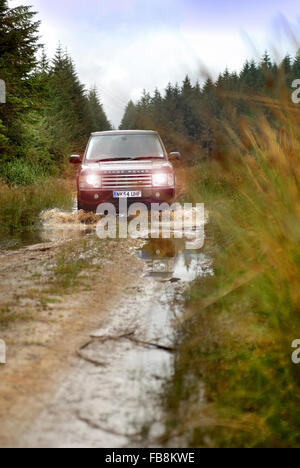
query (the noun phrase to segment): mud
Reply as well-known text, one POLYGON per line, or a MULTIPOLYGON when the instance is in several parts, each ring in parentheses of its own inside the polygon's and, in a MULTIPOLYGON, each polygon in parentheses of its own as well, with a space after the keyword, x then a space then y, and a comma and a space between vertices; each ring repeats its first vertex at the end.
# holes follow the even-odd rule
MULTIPOLYGON (((5 446, 36 447, 121 447, 158 446, 160 437, 164 432, 164 416, 161 398, 164 386, 172 374, 176 331, 184 313, 183 293, 190 281, 213 274, 211 259, 198 250, 186 249, 186 239, 155 239, 147 240, 124 241, 123 247, 116 245, 109 270, 103 273, 112 275, 112 285, 115 281, 113 277, 118 277, 120 283, 120 261, 116 260, 118 254, 127 263, 128 271, 122 266, 124 288, 111 287, 112 298, 103 299, 103 288, 97 289, 96 278, 91 279, 93 300, 89 302, 94 320, 98 322, 85 337, 79 345, 67 335, 73 350, 72 364, 62 372, 57 372, 50 390, 38 395, 40 403, 30 418, 18 418, 19 430, 16 437, 7 438, 5 446), (103 302, 106 302, 105 313, 103 313, 103 302)), ((43 227, 40 234, 45 241, 64 242, 77 236, 92 235, 96 218, 82 218, 80 213, 60 213, 53 211, 43 214, 43 227)), ((71 299, 82 312, 88 308, 78 296, 71 299)), ((192 241, 198 227, 191 226, 188 240, 192 241)), ((106 276, 103 280, 110 284, 106 276)))
POLYGON ((180 250, 183 244, 175 241, 160 241, 147 243, 138 253, 138 257, 145 260, 145 271, 138 288, 129 290, 126 298, 122 298, 117 306, 112 310, 100 329, 94 331, 80 350, 78 364, 71 374, 60 383, 58 390, 43 412, 31 427, 27 429, 20 442, 22 446, 55 447, 112 447, 157 446, 164 431, 164 419, 160 399, 166 381, 171 377, 173 370, 173 355, 172 350, 175 340, 176 322, 182 318, 182 294, 187 282, 199 276, 212 275, 211 261, 204 254, 180 250))

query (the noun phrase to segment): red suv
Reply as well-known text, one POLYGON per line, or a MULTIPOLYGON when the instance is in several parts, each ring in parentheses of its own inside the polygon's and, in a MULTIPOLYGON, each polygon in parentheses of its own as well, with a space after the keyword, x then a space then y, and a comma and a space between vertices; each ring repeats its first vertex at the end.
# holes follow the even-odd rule
MULTIPOLYGON (((70 157, 70 162, 74 164, 82 164, 77 177, 78 200, 78 208, 87 211, 96 211, 99 204, 105 202, 111 202, 117 205, 120 198, 127 198, 129 204, 133 202, 142 202, 148 205, 152 203, 172 202, 175 198, 175 175, 174 170, 160 136, 155 131, 137 130, 128 130, 124 131, 109 131, 92 133, 82 160, 77 154, 70 157)), ((180 158, 180 153, 169 153, 172 158, 180 158)))

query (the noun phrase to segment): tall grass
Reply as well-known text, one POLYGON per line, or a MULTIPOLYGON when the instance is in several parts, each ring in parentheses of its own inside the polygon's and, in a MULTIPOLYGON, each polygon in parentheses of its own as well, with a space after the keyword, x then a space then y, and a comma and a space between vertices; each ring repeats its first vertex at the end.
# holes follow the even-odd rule
POLYGON ((72 196, 70 187, 67 181, 54 178, 47 178, 42 181, 25 186, 11 186, 0 182, 0 234, 2 236, 15 234, 19 231, 31 228, 38 222, 40 211, 50 208, 70 208, 72 205, 72 196))
POLYGON ((35 165, 29 164, 23 160, 14 160, 16 161, 6 163, 1 166, 1 176, 4 181, 5 182, 10 185, 29 185, 35 183, 38 179, 42 181, 49 175, 44 169, 42 165, 35 165))
POLYGON ((206 202, 210 209, 215 237, 215 277, 209 280, 198 280, 190 290, 187 298, 188 310, 184 330, 180 337, 175 376, 168 391, 167 405, 169 410, 168 436, 183 435, 190 446, 245 447, 300 447, 300 365, 291 363, 292 341, 300 338, 300 119, 300 111, 288 101, 270 103, 271 120, 267 120, 259 108, 254 108, 255 118, 241 121, 237 118, 235 126, 222 122, 222 146, 214 162, 200 165, 194 179, 191 197, 206 202), (204 382, 205 399, 198 399, 204 382))

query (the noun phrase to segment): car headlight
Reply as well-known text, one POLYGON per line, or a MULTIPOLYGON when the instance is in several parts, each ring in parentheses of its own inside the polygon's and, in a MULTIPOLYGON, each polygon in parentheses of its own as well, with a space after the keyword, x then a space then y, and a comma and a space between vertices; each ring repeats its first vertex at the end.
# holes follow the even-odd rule
POLYGON ((171 173, 155 173, 157 174, 153 174, 152 180, 154 188, 155 187, 164 186, 168 186, 170 187, 174 185, 174 175, 171 173))
POLYGON ((79 179, 79 182, 80 188, 101 188, 101 182, 102 184, 101 177, 102 176, 95 174, 87 174, 85 175, 81 175, 79 179))

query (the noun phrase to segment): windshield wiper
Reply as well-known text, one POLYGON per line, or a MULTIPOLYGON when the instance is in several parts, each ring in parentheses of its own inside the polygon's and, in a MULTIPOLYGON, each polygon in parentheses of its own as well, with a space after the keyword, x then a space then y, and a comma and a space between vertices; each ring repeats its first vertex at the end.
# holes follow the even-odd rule
POLYGON ((146 156, 148 155, 144 156, 134 157, 128 158, 133 160, 146 159, 164 159, 163 157, 157 156, 146 156))

